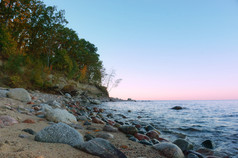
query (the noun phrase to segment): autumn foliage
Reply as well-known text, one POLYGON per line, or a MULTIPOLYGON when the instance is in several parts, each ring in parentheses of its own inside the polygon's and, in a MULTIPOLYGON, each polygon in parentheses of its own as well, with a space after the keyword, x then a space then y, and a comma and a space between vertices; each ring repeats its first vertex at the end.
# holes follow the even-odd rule
POLYGON ((68 23, 64 16, 65 12, 63 10, 57 11, 56 6, 46 6, 41 0, 1 0, 0 5, 0 59, 3 63, 0 70, 4 76, 1 76, 7 78, 9 85, 14 86, 27 85, 27 87, 43 87, 50 86, 47 77, 49 74, 59 75, 82 82, 101 84, 101 80, 102 76, 101 71, 103 67, 98 55, 95 45, 84 39, 79 38, 75 31, 66 27, 67 23, 68 23))

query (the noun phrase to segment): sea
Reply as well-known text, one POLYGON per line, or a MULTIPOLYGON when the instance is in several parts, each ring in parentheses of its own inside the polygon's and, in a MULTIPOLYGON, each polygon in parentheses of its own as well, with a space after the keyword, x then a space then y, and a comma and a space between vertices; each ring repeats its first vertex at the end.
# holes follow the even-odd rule
POLYGON ((110 113, 117 115, 123 114, 127 117, 125 121, 133 120, 137 120, 151 124, 158 129, 161 133, 161 137, 173 141, 179 138, 185 139, 193 143, 195 148, 201 147, 201 143, 206 140, 211 140, 215 146, 214 150, 228 154, 231 157, 238 158, 238 100, 227 100, 197 101, 182 101, 141 101, 107 102, 103 103, 103 107, 110 113), (180 106, 184 108, 181 110, 176 110, 170 109, 175 106, 180 106), (142 118, 138 118, 139 115, 142 118))

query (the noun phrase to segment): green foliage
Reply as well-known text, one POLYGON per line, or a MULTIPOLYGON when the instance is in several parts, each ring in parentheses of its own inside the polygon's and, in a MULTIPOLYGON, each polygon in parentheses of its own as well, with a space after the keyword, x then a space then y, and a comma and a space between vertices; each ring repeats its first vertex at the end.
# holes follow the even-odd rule
POLYGON ((0 0, 0 59, 3 59, 5 64, 3 69, 0 70, 8 75, 10 80, 9 85, 14 86, 22 86, 36 88, 44 88, 51 85, 47 78, 48 74, 63 76, 82 82, 97 84, 101 85, 102 75, 101 71, 103 67, 97 52, 97 48, 95 45, 84 39, 80 39, 75 31, 66 27, 67 21, 64 16, 64 10, 59 10, 54 6, 46 6, 41 0, 0 0))

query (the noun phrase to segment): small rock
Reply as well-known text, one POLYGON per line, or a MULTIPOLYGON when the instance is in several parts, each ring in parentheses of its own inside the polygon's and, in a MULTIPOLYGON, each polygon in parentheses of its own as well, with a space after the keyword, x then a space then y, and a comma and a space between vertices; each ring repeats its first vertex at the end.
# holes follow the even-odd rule
POLYGON ((128 110, 129 114, 131 111, 132 110, 128 110))
POLYGON ((30 102, 31 100, 30 94, 24 89, 22 88, 16 88, 14 89, 10 89, 10 90, 7 94, 8 97, 14 99, 19 100, 25 102, 30 102))
POLYGON ((104 131, 113 132, 117 132, 118 130, 118 129, 113 127, 109 125, 105 125, 103 128, 104 131))
POLYGON ((182 151, 191 150, 193 149, 193 145, 187 141, 183 139, 178 139, 173 142, 173 143, 177 145, 182 151))
POLYGON ((101 138, 96 138, 84 143, 80 146, 76 146, 76 148, 78 148, 87 152, 93 155, 99 156, 101 158, 126 158, 126 157, 121 151, 116 148, 106 140, 101 138))
POLYGON ((112 134, 108 133, 101 132, 97 134, 96 137, 106 139, 113 139, 114 137, 112 134))
POLYGON ((65 96, 70 99, 73 97, 68 93, 65 93, 65 96))
POLYGON ((132 134, 133 135, 138 132, 137 128, 134 126, 120 126, 119 129, 121 131, 124 133, 128 134, 132 134))
POLYGON ((170 109, 176 110, 180 110, 184 109, 180 106, 175 106, 170 109))
POLYGON ((2 115, 4 116, 0 116, 0 122, 1 120, 0 124, 3 126, 10 126, 14 124, 17 124, 18 122, 18 121, 10 116, 6 115, 2 115))
POLYGON ((93 127, 88 127, 85 129, 90 130, 97 130, 97 128, 93 127))
POLYGON ((149 125, 144 128, 148 131, 150 131, 156 129, 152 126, 150 125, 149 125))
POLYGON ((153 147, 163 155, 169 158, 184 158, 184 155, 182 151, 177 145, 170 143, 163 142, 158 144, 157 144, 153 146, 153 147))
POLYGON ((85 129, 79 124, 70 124, 71 127, 77 129, 85 129))
POLYGON ((198 148, 200 149, 196 150, 197 152, 202 154, 203 155, 209 156, 208 155, 210 156, 214 154, 214 151, 211 150, 207 148, 198 148))
POLYGON ((153 144, 156 144, 161 143, 156 139, 151 139, 151 140, 153 144))
POLYGON ((137 139, 133 136, 128 139, 135 142, 138 142, 138 139, 137 139))
POLYGON ((74 147, 74 146, 81 145, 84 141, 82 136, 78 131, 71 127, 66 124, 62 123, 57 123, 45 128, 36 134, 35 139, 37 141, 51 143, 59 143, 68 144, 74 147))
POLYGON ((23 121, 23 123, 27 123, 34 124, 36 122, 32 119, 27 119, 23 121))
POLYGON ((214 146, 211 140, 205 140, 204 143, 203 141, 201 145, 206 148, 210 149, 214 149, 214 146))
POLYGON ((137 118, 139 119, 143 117, 139 116, 137 118))
POLYGON ((147 139, 145 140, 149 140, 151 139, 147 136, 139 133, 137 133, 133 135, 139 140, 142 140, 147 139))
POLYGON ((109 118, 113 118, 113 114, 112 113, 108 113, 110 114, 107 114, 108 119, 109 118))
POLYGON ((28 128, 26 129, 21 130, 32 135, 35 135, 37 133, 31 129, 28 128))
POLYGON ((147 140, 143 139, 144 140, 140 140, 139 143, 147 145, 151 145, 152 147, 153 144, 147 140))
POLYGON ((90 102, 92 104, 100 105, 101 103, 102 102, 96 99, 91 99, 90 102))
POLYGON ((159 140, 159 134, 155 131, 152 130, 146 133, 146 135, 151 139, 155 139, 159 140))
POLYGON ((25 138, 29 136, 23 134, 19 134, 20 139, 21 138, 25 138))
POLYGON ((103 124, 105 123, 101 120, 96 118, 97 117, 92 117, 92 122, 95 123, 99 124, 103 124))

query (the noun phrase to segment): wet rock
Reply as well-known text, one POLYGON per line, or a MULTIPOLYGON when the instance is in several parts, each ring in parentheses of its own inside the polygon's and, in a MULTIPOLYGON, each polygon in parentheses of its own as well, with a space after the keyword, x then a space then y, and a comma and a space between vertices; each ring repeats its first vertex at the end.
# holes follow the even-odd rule
POLYGON ((88 127, 85 129, 90 130, 97 130, 97 128, 93 127, 88 127))
POLYGON ((93 110, 93 112, 99 112, 99 109, 96 107, 94 107, 93 110))
POLYGON ((176 110, 180 110, 184 109, 180 106, 175 106, 170 109, 176 110))
POLYGON ((178 139, 173 142, 173 143, 177 145, 182 151, 191 150, 193 149, 193 145, 187 141, 183 139, 178 139))
POLYGON ((27 119, 22 122, 25 123, 34 124, 36 122, 32 119, 27 119))
POLYGON ((139 119, 143 117, 139 116, 137 118, 139 119))
POLYGON ((78 131, 66 124, 62 123, 57 123, 45 128, 36 134, 35 139, 35 140, 40 142, 55 143, 61 143, 70 145, 74 147, 74 146, 81 145, 84 141, 82 136, 78 131))
POLYGON ((86 142, 87 141, 88 141, 95 138, 94 136, 90 134, 86 134, 84 137, 86 142))
POLYGON ((106 140, 101 138, 96 138, 84 143, 80 146, 76 146, 76 148, 80 149, 89 153, 93 155, 99 156, 101 158, 126 158, 126 157, 121 151, 116 148, 106 140))
POLYGON ((95 117, 92 117, 92 122, 95 123, 99 124, 103 124, 105 123, 101 120, 95 117))
POLYGON ((7 115, 2 115, 4 116, 0 116, 0 122, 1 120, 0 125, 1 126, 10 126, 14 124, 17 124, 19 122, 17 120, 12 117, 7 115))
POLYGON ((139 140, 142 140, 147 139, 145 140, 149 140, 151 139, 147 136, 139 133, 137 133, 133 135, 139 140))
POLYGON ((113 127, 109 125, 105 125, 103 128, 104 131, 111 132, 117 132, 118 130, 118 129, 113 127))
POLYGON ((102 113, 104 112, 104 109, 99 109, 99 112, 102 113))
POLYGON ((184 155, 182 151, 177 145, 170 143, 163 142, 158 144, 157 144, 153 146, 153 147, 163 155, 169 158, 184 158, 184 155))
POLYGON ((98 138, 109 139, 113 139, 114 137, 112 134, 103 132, 99 132, 96 136, 98 138))
POLYGON ((121 125, 124 125, 125 123, 125 121, 123 120, 116 120, 114 121, 121 125))
POLYGON ((24 89, 22 88, 16 88, 14 89, 10 89, 10 90, 7 94, 8 97, 14 99, 19 100, 25 102, 30 102, 31 100, 30 94, 24 89))
POLYGON ((152 130, 146 133, 146 135, 151 139, 155 139, 159 140, 159 134, 155 131, 152 130))
POLYGON ((187 158, 200 158, 195 154, 191 153, 189 154, 188 154, 187 158))
POLYGON ((26 129, 21 130, 32 135, 35 135, 37 133, 33 130, 28 128, 26 129))
POLYGON ((113 114, 112 113, 108 113, 110 114, 107 114, 108 119, 109 118, 113 118, 113 114))
POLYGON ((153 145, 150 141, 143 139, 144 140, 140 140, 139 143, 152 146, 153 145))
POLYGON ((128 110, 129 114, 131 111, 132 110, 128 110))
POLYGON ((192 150, 190 150, 186 152, 188 155, 191 154, 195 155, 199 158, 204 158, 206 157, 201 154, 192 150))
POLYGON ((47 120, 54 122, 61 122, 69 124, 73 123, 77 123, 77 121, 76 117, 67 111, 68 110, 62 109, 58 109, 46 108, 45 111, 45 116, 47 120))
POLYGON ((201 145, 206 148, 210 149, 214 149, 214 146, 211 140, 205 140, 204 143, 203 141, 201 145))
POLYGON ((137 124, 134 126, 138 129, 142 128, 143 127, 139 124, 137 124))
POLYGON ((107 123, 112 126, 114 126, 116 123, 115 122, 111 120, 107 120, 107 123))
POLYGON ((121 126, 120 125, 119 130, 126 134, 132 134, 133 135, 138 132, 137 128, 134 126, 121 126))

